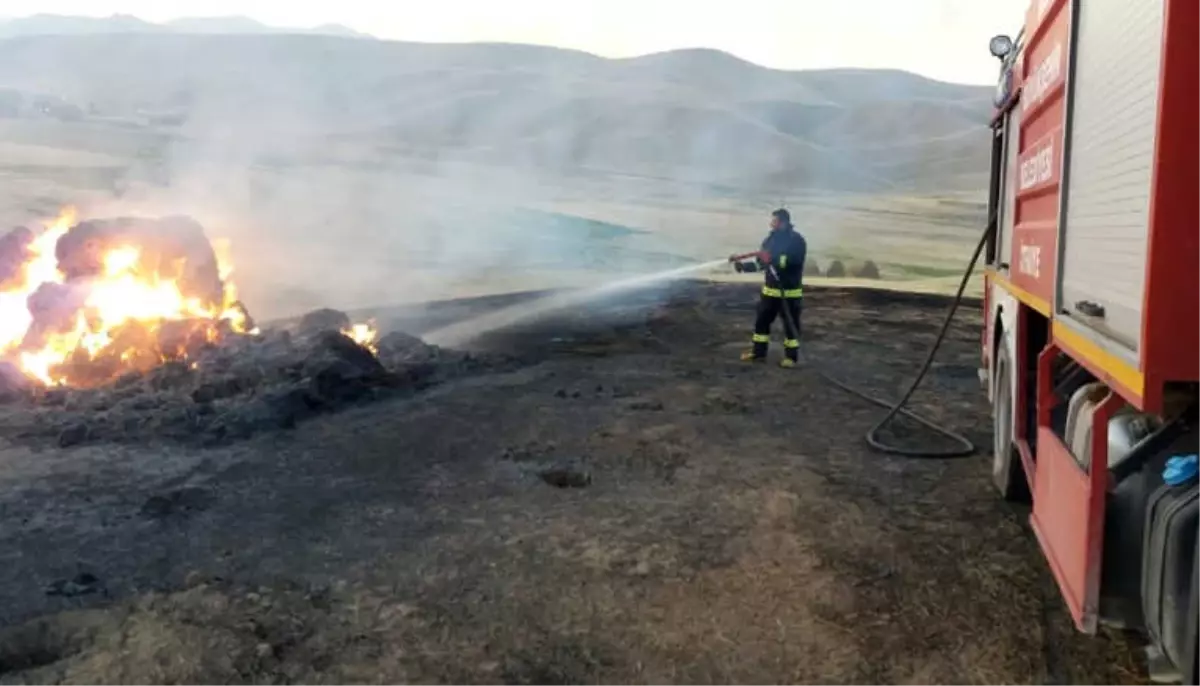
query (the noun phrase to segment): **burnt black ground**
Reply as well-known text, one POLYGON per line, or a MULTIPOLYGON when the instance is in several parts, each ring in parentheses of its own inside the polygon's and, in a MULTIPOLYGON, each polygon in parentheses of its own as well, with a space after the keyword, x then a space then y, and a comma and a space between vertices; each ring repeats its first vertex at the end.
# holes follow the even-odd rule
MULTIPOLYGON (((943 299, 859 290, 814 290, 805 303, 805 366, 795 371, 739 364, 756 296, 748 286, 695 284, 564 315, 482 338, 475 347, 509 359, 421 391, 306 419, 295 427, 209 448, 169 443, 91 444, 65 450, 8 440, 0 462, 0 681, 143 682, 794 682, 1123 682, 1140 678, 1132 647, 1122 637, 1075 635, 1021 510, 999 502, 988 483, 989 413, 973 372, 978 360, 979 311, 965 310, 913 408, 986 446, 979 457, 941 462, 884 457, 866 450, 861 438, 880 410, 825 385, 813 371, 818 367, 885 395, 897 395, 932 339, 946 304, 943 299)), ((899 440, 925 440, 919 432, 900 424, 899 440)))

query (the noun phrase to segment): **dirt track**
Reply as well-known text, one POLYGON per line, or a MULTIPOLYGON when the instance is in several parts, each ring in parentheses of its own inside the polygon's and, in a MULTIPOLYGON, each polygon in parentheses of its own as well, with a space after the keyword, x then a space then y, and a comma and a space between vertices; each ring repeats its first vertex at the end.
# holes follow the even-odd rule
MULTIPOLYGON (((812 371, 816 366, 893 397, 920 360, 945 308, 941 299, 864 291, 817 290, 805 302, 806 367, 795 371, 739 364, 756 295, 750 286, 688 285, 666 304, 566 317, 486 338, 480 346, 519 354, 519 367, 444 383, 417 396, 359 407, 224 448, 98 445, 53 452, 9 444, 0 460, 0 681, 145 682, 199 681, 699 682, 1128 682, 1141 674, 1130 647, 1120 637, 1075 635, 1021 512, 998 501, 988 485, 986 456, 945 462, 893 459, 870 453, 860 439, 880 410, 825 385, 812 371)), ((987 406, 974 372, 978 351, 977 312, 964 313, 914 408, 990 446, 987 406)))

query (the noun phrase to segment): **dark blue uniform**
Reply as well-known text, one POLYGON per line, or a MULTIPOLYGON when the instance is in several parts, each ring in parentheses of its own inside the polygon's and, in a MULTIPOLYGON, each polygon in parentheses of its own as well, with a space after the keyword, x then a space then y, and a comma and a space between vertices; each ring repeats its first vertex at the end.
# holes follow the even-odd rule
POLYGON ((771 255, 771 264, 767 265, 758 260, 740 265, 740 271, 747 272, 765 271, 765 280, 758 308, 753 337, 753 357, 757 359, 765 358, 768 350, 770 329, 782 307, 787 307, 796 329, 792 331, 785 316, 785 356, 794 362, 798 358, 800 320, 803 291, 802 286, 807 247, 805 239, 789 224, 770 232, 761 244, 761 249, 771 255))

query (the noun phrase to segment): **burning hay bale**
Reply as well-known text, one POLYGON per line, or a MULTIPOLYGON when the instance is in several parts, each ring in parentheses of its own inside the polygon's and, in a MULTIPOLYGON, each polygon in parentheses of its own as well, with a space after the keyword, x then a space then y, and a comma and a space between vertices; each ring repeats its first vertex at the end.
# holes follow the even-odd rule
POLYGON ((245 437, 266 428, 290 427, 303 417, 400 390, 419 388, 462 366, 463 359, 445 355, 413 337, 395 333, 378 342, 372 325, 353 323, 344 313, 326 309, 308 313, 295 331, 258 331, 245 307, 237 300, 228 265, 222 264, 199 224, 188 218, 92 220, 76 224, 66 216, 40 233, 18 228, 0 238, 0 401, 10 401, 0 418, 0 431, 9 436, 54 438, 63 447, 99 440, 134 440, 157 437, 211 443, 245 437))
POLYGON ((98 277, 112 272, 114 263, 122 260, 136 264, 141 272, 174 279, 180 292, 209 308, 214 308, 224 304, 225 289, 215 253, 202 227, 189 217, 173 216, 160 219, 125 217, 113 219, 84 221, 74 226, 56 242, 55 251, 58 268, 69 282, 98 277))
POLYGON ((16 228, 0 240, 0 357, 42 384, 80 386, 103 384, 127 371, 148 369, 165 361, 193 357, 200 347, 227 334, 249 332, 249 316, 237 300, 227 265, 222 267, 200 224, 183 216, 158 219, 122 218, 75 223, 69 212, 39 233, 16 228))

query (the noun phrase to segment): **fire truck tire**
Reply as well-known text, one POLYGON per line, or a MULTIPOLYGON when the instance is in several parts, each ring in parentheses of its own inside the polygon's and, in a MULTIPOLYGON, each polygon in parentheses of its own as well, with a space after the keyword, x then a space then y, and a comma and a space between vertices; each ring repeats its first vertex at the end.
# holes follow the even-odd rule
POLYGON ((1020 457, 1013 440, 1013 419, 1016 410, 1012 392, 1011 373, 1012 366, 1005 346, 1002 342, 997 348, 994 378, 992 481, 1006 502, 1027 502, 1029 498, 1028 486, 1026 482, 1020 457))

